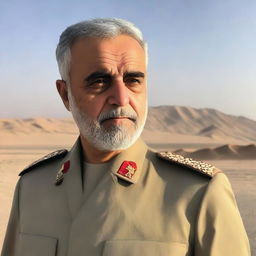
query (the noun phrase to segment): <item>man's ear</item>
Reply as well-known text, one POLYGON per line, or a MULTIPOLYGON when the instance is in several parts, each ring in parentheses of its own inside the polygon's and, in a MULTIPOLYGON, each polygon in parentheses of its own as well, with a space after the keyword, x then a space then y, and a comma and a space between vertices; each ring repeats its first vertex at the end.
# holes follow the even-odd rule
POLYGON ((68 96, 68 90, 67 86, 68 86, 65 81, 61 80, 57 80, 56 82, 56 86, 59 94, 67 110, 70 111, 70 108, 68 96))

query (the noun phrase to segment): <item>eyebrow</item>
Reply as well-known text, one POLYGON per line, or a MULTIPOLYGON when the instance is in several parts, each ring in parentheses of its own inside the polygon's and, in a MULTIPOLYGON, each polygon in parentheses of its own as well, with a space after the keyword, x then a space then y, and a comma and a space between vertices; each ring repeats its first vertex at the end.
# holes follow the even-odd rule
POLYGON ((104 77, 107 78, 111 78, 111 74, 107 72, 103 71, 97 71, 90 74, 90 75, 85 78, 85 81, 89 82, 90 81, 95 80, 95 79, 104 77))
POLYGON ((138 71, 129 71, 131 72, 126 72, 124 73, 124 77, 127 77, 125 78, 130 77, 137 77, 140 78, 138 77, 144 78, 145 76, 146 75, 142 72, 138 71))
MULTIPOLYGON (((110 73, 105 71, 97 71, 92 73, 84 79, 88 82, 99 78, 105 77, 103 78, 108 78, 110 79, 112 77, 110 73)), ((128 71, 124 73, 124 77, 126 78, 133 77, 139 77, 144 78, 145 76, 146 75, 142 72, 138 71, 128 71)))

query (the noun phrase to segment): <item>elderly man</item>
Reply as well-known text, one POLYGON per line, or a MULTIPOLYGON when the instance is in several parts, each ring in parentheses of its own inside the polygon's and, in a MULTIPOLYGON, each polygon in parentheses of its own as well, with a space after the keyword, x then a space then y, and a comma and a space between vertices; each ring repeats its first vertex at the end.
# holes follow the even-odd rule
POLYGON ((58 91, 67 110, 71 111, 80 132, 80 136, 71 151, 61 150, 50 154, 24 169, 16 188, 13 205, 3 248, 2 256, 80 256, 84 255, 125 256, 137 255, 214 256, 245 256, 250 255, 248 240, 236 204, 230 185, 225 175, 213 166, 169 153, 158 153, 149 149, 139 137, 143 129, 147 114, 147 48, 140 31, 132 23, 119 19, 95 19, 70 26, 62 34, 56 51, 59 68, 62 79, 56 82, 58 91))

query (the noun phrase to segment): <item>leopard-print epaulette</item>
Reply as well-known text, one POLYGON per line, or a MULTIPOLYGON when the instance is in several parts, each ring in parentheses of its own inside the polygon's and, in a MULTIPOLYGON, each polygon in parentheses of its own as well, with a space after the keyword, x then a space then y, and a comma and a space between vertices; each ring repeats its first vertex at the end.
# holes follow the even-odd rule
POLYGON ((170 152, 157 152, 157 156, 162 159, 175 163, 179 165, 184 166, 196 171, 209 177, 213 177, 216 173, 220 172, 220 170, 212 165, 209 164, 202 161, 198 161, 193 159, 184 157, 180 155, 174 154, 170 152))

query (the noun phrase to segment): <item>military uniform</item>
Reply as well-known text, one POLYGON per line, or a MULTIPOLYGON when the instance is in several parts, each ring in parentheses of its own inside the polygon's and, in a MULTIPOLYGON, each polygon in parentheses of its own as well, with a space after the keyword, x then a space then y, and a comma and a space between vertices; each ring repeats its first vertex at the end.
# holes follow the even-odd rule
POLYGON ((34 164, 23 171, 16 188, 13 205, 3 248, 2 256, 101 256, 129 256, 133 255, 162 256, 207 256, 245 256, 250 255, 248 239, 241 220, 232 190, 226 176, 214 167, 167 153, 159 154, 151 150, 139 139, 134 145, 117 156, 110 162, 95 186, 85 198, 84 192, 86 183, 83 175, 81 146, 79 139, 69 152, 63 151, 57 152, 34 164))

